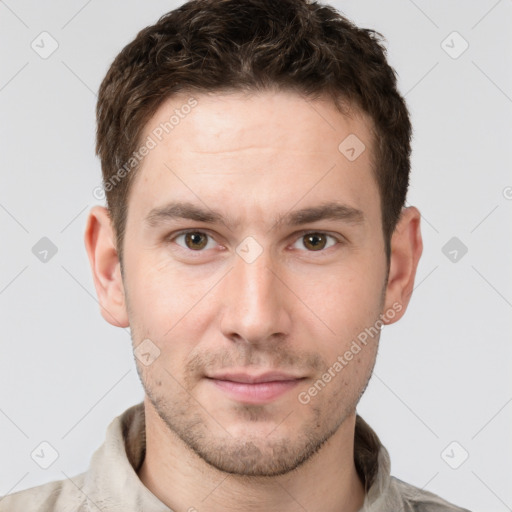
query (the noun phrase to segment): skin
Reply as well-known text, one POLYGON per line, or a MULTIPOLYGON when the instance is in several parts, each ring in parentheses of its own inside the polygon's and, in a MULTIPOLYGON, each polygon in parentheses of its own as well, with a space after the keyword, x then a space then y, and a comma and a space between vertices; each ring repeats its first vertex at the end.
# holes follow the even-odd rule
MULTIPOLYGON (((195 95, 198 105, 145 157, 129 196, 123 266, 121 271, 113 230, 105 207, 92 208, 84 237, 104 318, 113 325, 131 328, 134 348, 147 338, 160 353, 149 366, 135 360, 145 392, 147 455, 138 477, 161 501, 174 510, 243 511, 294 510, 357 511, 363 504, 364 490, 353 463, 355 408, 371 376, 380 337, 375 335, 331 381, 306 404, 299 402, 299 393, 308 391, 366 327, 374 326, 380 315, 394 309, 395 315, 383 323, 394 323, 404 314, 409 301, 422 248, 419 211, 413 207, 405 208, 393 236, 388 280, 382 225, 379 192, 373 175, 371 121, 354 111, 345 117, 327 100, 309 101, 293 92, 266 92, 248 96, 240 93, 195 95), (254 404, 233 398, 206 377, 233 370, 257 374, 276 369, 301 378, 292 389, 265 403, 254 404), (327 219, 296 226, 275 223, 279 215, 334 200, 363 212, 363 222, 327 219), (177 218, 152 228, 144 220, 150 211, 172 200, 186 201, 222 213, 225 222, 210 223, 177 218), (351 162, 337 148, 349 134, 356 134, 367 149, 351 162), (250 235, 263 251, 250 263, 236 252, 250 235), (202 232, 193 239, 175 236, 186 228, 202 232), (320 234, 312 245, 303 232, 320 234)), ((143 140, 190 97, 183 95, 166 100, 146 126, 143 140)))

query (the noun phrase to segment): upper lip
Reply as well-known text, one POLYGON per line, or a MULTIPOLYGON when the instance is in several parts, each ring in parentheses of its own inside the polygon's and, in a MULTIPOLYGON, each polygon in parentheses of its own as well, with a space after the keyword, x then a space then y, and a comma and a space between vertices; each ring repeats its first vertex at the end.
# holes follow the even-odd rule
POLYGON ((248 373, 239 372, 233 373, 225 373, 209 376, 207 377, 211 379, 229 381, 243 383, 260 383, 278 381, 288 381, 301 379, 303 377, 299 377, 281 372, 272 371, 256 375, 252 375, 248 373))

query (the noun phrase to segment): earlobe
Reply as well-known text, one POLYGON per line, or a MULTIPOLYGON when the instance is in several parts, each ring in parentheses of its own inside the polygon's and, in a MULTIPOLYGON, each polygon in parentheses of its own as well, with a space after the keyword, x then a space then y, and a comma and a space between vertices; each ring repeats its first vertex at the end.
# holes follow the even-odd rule
POLYGON ((90 211, 84 236, 84 240, 93 276, 95 286, 103 318, 112 325, 120 327, 128 327, 129 323, 126 308, 126 304, 118 254, 115 245, 115 239, 110 217, 106 208, 99 206, 95 206, 90 211))
POLYGON ((423 247, 420 226, 421 215, 417 208, 413 207, 403 208, 398 224, 392 236, 390 266, 388 281, 386 290, 385 311, 392 309, 400 312, 384 323, 388 324, 394 323, 402 317, 409 303, 412 294, 417 267, 421 256, 423 247))

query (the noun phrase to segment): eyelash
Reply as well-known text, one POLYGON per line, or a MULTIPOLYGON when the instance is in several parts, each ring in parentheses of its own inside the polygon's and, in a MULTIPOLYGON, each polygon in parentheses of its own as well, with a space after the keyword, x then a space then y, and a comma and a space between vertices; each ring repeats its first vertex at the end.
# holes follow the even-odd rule
MULTIPOLYGON (((322 231, 317 231, 308 230, 296 233, 296 238, 294 239, 294 243, 301 238, 305 237, 306 235, 315 234, 326 236, 334 240, 334 244, 326 248, 317 251, 301 250, 299 251, 314 254, 324 254, 327 250, 332 248, 339 244, 343 243, 344 239, 322 231)), ((212 239, 215 238, 206 231, 195 229, 187 229, 189 230, 184 230, 166 237, 166 242, 174 242, 178 237, 192 233, 198 233, 203 234, 212 239)), ((177 244, 180 249, 190 254, 194 254, 194 257, 198 257, 206 252, 206 250, 192 250, 177 244)))

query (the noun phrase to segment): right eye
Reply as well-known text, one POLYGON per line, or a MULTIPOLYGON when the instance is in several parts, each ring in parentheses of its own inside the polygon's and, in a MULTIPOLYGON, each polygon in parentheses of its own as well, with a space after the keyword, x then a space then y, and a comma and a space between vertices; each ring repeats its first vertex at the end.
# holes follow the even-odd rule
POLYGON ((180 247, 196 252, 203 252, 203 249, 210 249, 215 247, 215 243, 212 238, 211 241, 210 246, 209 244, 208 238, 211 238, 207 233, 201 231, 193 230, 188 230, 177 234, 170 240, 174 240, 180 247), (182 243, 179 242, 179 240, 183 239, 182 243))

